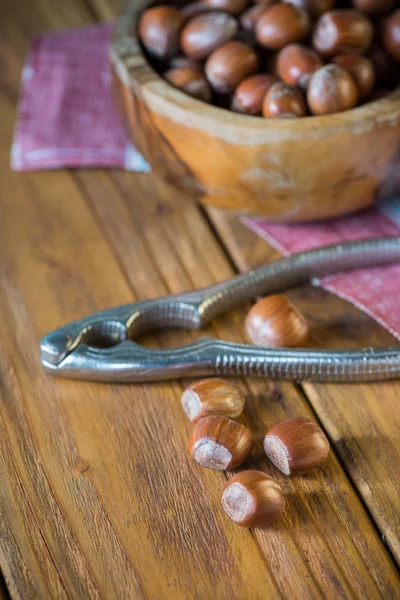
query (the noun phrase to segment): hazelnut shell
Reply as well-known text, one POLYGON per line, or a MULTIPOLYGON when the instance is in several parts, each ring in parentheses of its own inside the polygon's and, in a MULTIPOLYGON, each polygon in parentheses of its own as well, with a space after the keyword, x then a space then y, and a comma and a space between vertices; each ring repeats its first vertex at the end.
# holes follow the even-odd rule
POLYGON ((374 32, 372 24, 367 18, 356 10, 348 9, 334 10, 323 14, 316 24, 313 34, 313 45, 317 52, 323 56, 333 56, 340 53, 354 53, 359 54, 364 52, 370 45, 372 41, 374 32))
POLYGON ((383 31, 383 45, 385 49, 396 61, 400 62, 400 9, 392 13, 389 18, 385 20, 383 31))
POLYGON ((238 30, 238 25, 236 19, 228 13, 219 12, 210 12, 196 17, 190 20, 182 30, 180 38, 181 48, 184 53, 191 58, 201 60, 207 58, 214 50, 230 40, 235 36, 238 30))
POLYGON ((250 310, 247 315, 245 322, 245 326, 247 333, 252 341, 255 345, 275 347, 294 347, 304 345, 309 335, 309 327, 306 319, 286 297, 281 295, 272 295, 258 301, 250 310))
POLYGON ((239 473, 229 480, 224 490, 222 497, 223 508, 233 521, 239 525, 245 527, 263 527, 271 523, 280 517, 285 505, 284 495, 278 483, 270 476, 260 471, 254 470, 247 470, 239 473))
POLYGON ((186 388, 182 395, 181 402, 184 410, 189 419, 194 423, 206 416, 215 415, 224 416, 233 419, 239 417, 243 410, 244 406, 244 397, 237 387, 222 379, 218 378, 210 378, 197 381, 186 388))
POLYGON ((236 89, 232 101, 231 107, 234 111, 251 115, 261 115, 264 98, 269 88, 278 81, 277 78, 272 75, 264 74, 255 74, 243 80, 236 89))
POLYGON ((281 0, 285 3, 290 3, 297 7, 302 9, 308 13, 313 20, 317 19, 324 13, 329 11, 333 9, 335 4, 335 0, 281 0))
POLYGON ((268 49, 281 49, 287 44, 302 41, 307 35, 310 23, 309 18, 306 12, 290 4, 275 4, 268 8, 259 18, 255 27, 255 32, 256 38, 260 45, 268 49))
POLYGON ((312 77, 307 90, 307 99, 310 110, 315 115, 329 114, 344 111, 353 108, 358 103, 358 91, 355 81, 347 71, 335 64, 331 64, 323 67, 316 71, 312 77))
POLYGON ((287 419, 278 423, 268 431, 264 439, 264 450, 267 456, 271 461, 280 471, 286 475, 303 472, 320 466, 326 459, 329 453, 330 445, 324 433, 319 426, 306 417, 297 417, 287 419))
POLYGON ((203 3, 207 6, 211 7, 213 9, 221 10, 233 14, 239 14, 247 8, 248 4, 248 0, 203 0, 203 3))
POLYGON ((188 67, 178 67, 168 70, 164 75, 165 79, 173 85, 184 92, 193 97, 208 103, 211 102, 212 96, 211 88, 210 87, 202 72, 196 68, 188 67))
POLYGON ((291 118, 302 117, 307 114, 307 108, 303 96, 300 91, 282 82, 277 82, 270 87, 264 99, 262 110, 264 117, 273 118, 291 118))
POLYGON ((312 50, 299 44, 290 44, 280 51, 277 58, 276 67, 278 76, 288 85, 301 87, 302 89, 306 89, 314 72, 323 65, 322 61, 318 55, 312 50))
POLYGON ((347 71, 352 77, 357 87, 360 99, 363 99, 371 94, 374 88, 376 78, 373 64, 369 59, 363 56, 347 54, 341 54, 333 57, 333 63, 347 71))
POLYGON ((192 458, 202 466, 217 470, 225 470, 234 468, 243 463, 249 456, 253 448, 254 442, 252 434, 248 428, 230 419, 219 416, 208 416, 197 421, 193 428, 189 443, 189 451, 192 458))
POLYGON ((232 92, 243 79, 257 71, 259 64, 259 60, 257 55, 254 50, 242 42, 238 41, 232 41, 225 44, 213 52, 208 59, 205 66, 205 74, 212 87, 218 92, 223 93, 232 92))
POLYGON ((138 28, 138 34, 146 50, 151 54, 161 59, 167 59, 179 54, 180 35, 180 31, 184 23, 185 18, 180 11, 169 6, 157 6, 148 9, 143 13, 139 21, 138 28))

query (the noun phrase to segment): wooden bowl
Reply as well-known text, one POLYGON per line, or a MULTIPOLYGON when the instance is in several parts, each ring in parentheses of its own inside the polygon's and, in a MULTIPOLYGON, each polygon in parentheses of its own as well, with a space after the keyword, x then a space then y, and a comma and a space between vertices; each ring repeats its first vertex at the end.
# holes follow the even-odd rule
POLYGON ((111 46, 111 59, 116 97, 131 139, 155 171, 209 205, 266 216, 274 220, 297 221, 337 216, 364 208, 394 191, 396 170, 400 165, 400 88, 379 100, 351 110, 333 115, 295 119, 268 119, 237 114, 196 100, 174 88, 152 69, 143 53, 136 34, 138 18, 144 9, 153 2, 147 0, 130 0, 128 7, 116 23, 111 46))

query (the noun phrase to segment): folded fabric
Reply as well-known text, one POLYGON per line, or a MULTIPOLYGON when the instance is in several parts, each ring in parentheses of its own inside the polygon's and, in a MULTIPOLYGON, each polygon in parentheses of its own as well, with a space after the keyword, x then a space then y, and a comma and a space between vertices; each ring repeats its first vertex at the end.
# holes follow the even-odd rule
MULTIPOLYGON (((111 25, 101 24, 81 29, 48 34, 34 38, 22 75, 20 99, 11 156, 12 169, 21 171, 44 169, 90 167, 111 167, 137 171, 149 171, 149 165, 129 142, 114 110, 111 92, 108 53, 111 25)), ((285 255, 333 243, 362 238, 400 236, 400 201, 393 199, 377 207, 356 215, 323 222, 302 224, 272 224, 261 218, 243 218, 244 223, 285 255)), ((315 283, 353 303, 370 315, 400 339, 400 307, 396 297, 400 287, 400 265, 365 269, 328 277, 315 283)))
POLYGON ((22 73, 21 92, 11 157, 11 162, 13 170, 30 170, 83 167, 113 167, 136 171, 147 171, 149 167, 145 160, 128 141, 114 108, 111 92, 108 47, 112 27, 107 23, 79 29, 47 34, 33 39, 27 61, 22 73))

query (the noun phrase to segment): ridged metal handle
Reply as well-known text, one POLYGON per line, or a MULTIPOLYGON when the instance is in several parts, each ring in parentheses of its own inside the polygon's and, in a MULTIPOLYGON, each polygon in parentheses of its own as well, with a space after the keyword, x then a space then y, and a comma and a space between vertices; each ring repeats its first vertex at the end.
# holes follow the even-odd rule
POLYGON ((105 311, 77 321, 45 336, 41 343, 41 359, 46 370, 51 373, 70 377, 109 381, 145 381, 217 374, 260 376, 274 379, 328 381, 366 381, 396 378, 400 375, 400 351, 396 348, 380 350, 334 351, 271 349, 231 343, 218 340, 204 339, 184 347, 166 350, 146 349, 132 341, 146 331, 169 327, 200 328, 211 319, 256 296, 279 292, 317 277, 355 268, 400 262, 400 238, 364 241, 327 247, 303 253, 271 263, 259 269, 198 291, 131 304, 105 311))

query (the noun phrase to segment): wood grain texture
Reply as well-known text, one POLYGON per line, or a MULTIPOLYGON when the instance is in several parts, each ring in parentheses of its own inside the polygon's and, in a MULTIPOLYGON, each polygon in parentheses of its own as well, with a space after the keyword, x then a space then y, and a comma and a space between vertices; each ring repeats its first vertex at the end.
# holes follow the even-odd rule
POLYGON ((149 66, 135 33, 142 10, 153 0, 131 0, 116 25, 111 56, 116 74, 114 85, 130 136, 154 170, 179 187, 197 196, 204 203, 212 206, 262 214, 276 220, 295 221, 341 215, 369 206, 381 197, 382 191, 393 187, 400 158, 398 154, 400 133, 400 89, 380 100, 343 113, 298 119, 267 119, 238 114, 196 100, 170 85, 149 66))
MULTIPOLYGON (((335 445, 346 469, 382 532, 383 537, 400 563, 400 483, 397 475, 400 457, 399 418, 400 387, 398 381, 357 385, 344 384, 340 385, 303 383, 302 387, 328 434, 335 445)), ((312 324, 311 335, 308 345, 314 347, 345 348, 398 345, 397 341, 375 321, 345 301, 322 290, 310 287, 304 287, 289 294, 292 299, 312 324)), ((277 258, 277 253, 251 232, 234 217, 215 210, 210 210, 210 217, 239 269, 244 270, 254 267, 266 260, 277 258)))
MULTIPOLYGON (((212 588, 220 598, 241 597, 248 588, 257 599, 266 591, 273 596, 275 587, 252 535, 226 522, 218 503, 225 479, 196 469, 186 452, 188 427, 178 403, 180 386, 143 386, 135 388, 97 385, 88 387, 46 377, 40 370, 37 351, 40 334, 48 328, 47 319, 60 323, 79 313, 133 300, 132 295, 118 264, 70 175, 59 173, 24 175, 8 175, 3 181, 0 254, 7 257, 7 267, 2 270, 1 321, 2 337, 15 362, 15 381, 8 386, 1 406, 22 482, 35 509, 35 514, 69 596, 74 597, 171 597, 207 597, 212 588), (29 431, 20 430, 21 422, 10 410, 17 410, 29 420, 29 431), (32 466, 32 454, 39 455, 32 466)), ((26 553, 31 544, 22 534, 17 540, 26 553)))
POLYGON ((10 600, 10 596, 7 590, 7 588, 4 580, 0 572, 0 599, 3 600, 10 600))
MULTIPOLYGON (((264 554, 272 561, 273 574, 283 595, 298 594, 300 589, 304 595, 334 595, 340 589, 345 596, 367 592, 370 573, 363 566, 368 559, 368 543, 364 546, 368 529, 367 521, 355 523, 363 512, 337 462, 333 461, 326 472, 309 478, 289 480, 281 475, 263 459, 262 447, 259 442, 253 466, 264 469, 278 478, 285 491, 295 503, 288 507, 288 528, 284 535, 278 524, 269 530, 255 533, 264 554), (306 584, 306 574, 309 569, 314 586, 306 584), (286 552, 291 554, 289 560, 282 563, 279 558, 286 552), (353 585, 366 587, 363 591, 351 589, 353 585), (275 549, 276 561, 271 554, 271 545, 275 549)), ((184 199, 177 198, 162 182, 143 176, 136 178, 134 192, 131 176, 118 173, 112 177, 117 189, 111 203, 109 198, 114 186, 105 175, 99 180, 88 173, 78 173, 79 177, 100 221, 107 226, 110 239, 131 284, 135 286, 136 275, 141 269, 141 256, 137 256, 131 242, 132 234, 140 248, 140 239, 150 250, 158 272, 162 273, 168 286, 158 289, 159 294, 174 293, 195 287, 208 285, 232 274, 228 261, 221 255, 219 246, 211 236, 206 224, 201 220, 199 210, 184 199), (156 242, 160 250, 156 254, 152 249, 156 242), (170 286, 169 281, 179 282, 179 286, 170 286)), ((313 416, 303 398, 291 384, 267 384, 262 381, 252 380, 243 385, 247 400, 246 408, 248 423, 260 442, 265 432, 273 423, 288 416, 313 416)), ((235 341, 243 341, 243 311, 220 320, 205 330, 185 335, 185 342, 204 334, 235 341)), ((183 338, 180 333, 176 333, 176 343, 183 338)))
MULTIPOLYGON (((283 416, 314 416, 306 400, 293 385, 256 381, 237 381, 247 398, 246 421, 257 434, 257 446, 251 464, 277 477, 286 491, 288 508, 283 519, 271 527, 254 533, 238 528, 223 513, 219 500, 226 480, 223 474, 202 469, 189 460, 186 449, 190 426, 179 405, 182 383, 120 386, 58 380, 44 375, 39 365, 38 340, 48 330, 83 315, 115 304, 206 285, 232 275, 231 265, 203 214, 188 198, 179 195, 153 176, 94 171, 12 174, 7 165, 16 94, 14 75, 9 72, 5 88, 0 74, 0 212, 0 477, 6 484, 0 490, 0 536, 8 542, 0 548, 0 562, 13 598, 284 598, 397 598, 400 587, 399 573, 334 453, 324 468, 307 477, 286 479, 263 458, 260 441, 265 430, 283 416)), ((183 344, 205 333, 233 340, 243 339, 243 310, 222 318, 202 332, 166 332, 143 342, 163 346, 183 344)), ((57 22, 58 3, 43 1, 39 12, 31 11, 28 30, 50 29, 57 22)), ((12 60, 16 65, 23 54, 24 37, 17 13, 7 17, 7 52, 15 48, 12 60)), ((68 25, 84 24, 92 17, 80 0, 71 0, 68 25)), ((0 63, 8 62, 0 47, 0 63)))

